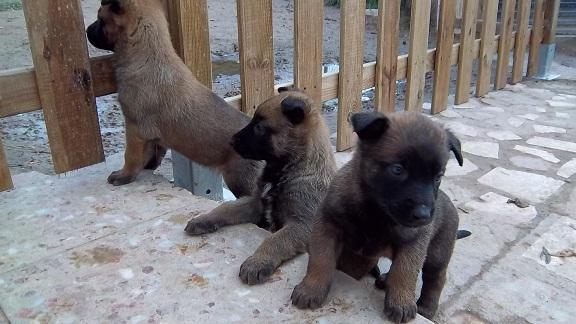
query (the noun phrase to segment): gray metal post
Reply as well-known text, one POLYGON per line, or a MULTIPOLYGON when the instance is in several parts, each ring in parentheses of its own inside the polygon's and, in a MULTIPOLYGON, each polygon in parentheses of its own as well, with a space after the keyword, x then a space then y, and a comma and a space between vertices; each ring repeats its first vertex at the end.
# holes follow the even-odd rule
POLYGON ((550 44, 541 44, 539 50, 539 57, 538 55, 539 61, 538 72, 535 77, 539 79, 546 80, 552 80, 560 76, 559 75, 551 73, 552 64, 554 59, 555 53, 556 43, 552 43, 550 44))
POLYGON ((220 201, 223 200, 223 183, 222 176, 216 171, 198 164, 194 163, 182 155, 172 150, 174 185, 184 188, 190 191, 195 195, 205 197, 209 199, 220 201))
POLYGON ((555 75, 551 74, 552 65, 555 54, 555 50, 556 46, 555 42, 558 19, 560 4, 560 0, 547 0, 545 4, 544 13, 544 27, 542 43, 539 50, 539 69, 536 78, 546 80, 551 80, 556 78, 560 75, 555 75))

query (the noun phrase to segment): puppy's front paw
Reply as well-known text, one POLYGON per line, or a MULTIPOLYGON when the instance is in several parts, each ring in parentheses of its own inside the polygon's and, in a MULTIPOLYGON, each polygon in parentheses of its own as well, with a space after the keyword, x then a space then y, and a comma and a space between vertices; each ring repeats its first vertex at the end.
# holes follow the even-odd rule
POLYGON ((425 306, 418 303, 418 313, 423 316, 430 320, 432 320, 436 314, 437 310, 437 305, 436 307, 432 306, 425 306))
POLYGON ((108 183, 109 183, 115 186, 119 186, 127 184, 133 182, 135 179, 135 175, 131 175, 126 172, 123 170, 119 170, 111 173, 107 179, 108 183))
POLYGON ((275 269, 273 262, 270 260, 251 256, 244 261, 240 268, 239 276, 242 282, 251 285, 262 283, 272 275, 275 269))
POLYGON ((384 312, 388 319, 393 322, 398 323, 405 323, 415 318, 417 311, 417 306, 415 301, 403 302, 398 302, 392 298, 386 296, 385 303, 384 312))
POLYGON ((187 224, 186 229, 185 227, 185 232, 191 235, 200 235, 215 232, 219 227, 212 221, 203 218, 203 217, 199 217, 190 220, 187 224))
POLYGON ((329 288, 321 288, 317 286, 307 284, 303 281, 295 287, 291 296, 292 304, 301 309, 315 309, 320 307, 324 302, 328 294, 329 288))

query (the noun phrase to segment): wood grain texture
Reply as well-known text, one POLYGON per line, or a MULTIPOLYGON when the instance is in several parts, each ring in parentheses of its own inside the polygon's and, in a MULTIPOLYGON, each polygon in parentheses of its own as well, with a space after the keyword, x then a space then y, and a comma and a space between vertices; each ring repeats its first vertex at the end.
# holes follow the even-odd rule
POLYGON ((295 0, 294 21, 294 82, 297 88, 302 89, 312 97, 316 103, 320 103, 322 95, 322 75, 323 53, 323 14, 324 4, 323 0, 295 0))
POLYGON ((538 73, 539 61, 538 63, 539 57, 540 44, 542 43, 543 38, 544 8, 544 0, 535 0, 535 3, 533 13, 532 32, 530 40, 529 55, 527 73, 527 77, 532 77, 538 73))
POLYGON ((2 143, 2 141, 0 138, 0 191, 3 191, 8 190, 13 188, 13 184, 10 172, 5 155, 4 150, 2 143))
POLYGON ((253 115, 258 105, 270 97, 274 94, 274 64, 272 22, 272 0, 237 0, 237 9, 239 37, 242 103, 242 111, 250 115, 253 115))
POLYGON ((353 132, 349 121, 352 114, 361 110, 362 105, 361 101, 362 89, 362 72, 365 26, 365 1, 347 0, 343 0, 341 4, 340 49, 340 68, 338 86, 338 107, 337 130, 337 151, 343 151, 353 147, 353 132))
POLYGON ((407 87, 405 103, 405 109, 408 111, 421 111, 423 103, 426 67, 426 59, 428 47, 428 41, 431 1, 429 0, 412 0, 410 27, 410 40, 408 60, 407 87))
POLYGON ((400 17, 400 0, 379 0, 378 6, 379 10, 378 23, 377 53, 375 77, 375 110, 382 112, 391 112, 395 111, 396 95, 397 88, 396 81, 398 54, 399 23, 400 17))
POLYGON ((543 44, 551 44, 555 42, 558 19, 559 14, 560 0, 547 0, 545 7, 544 19, 544 23, 543 44))
POLYGON ((446 109, 448 100, 451 71, 451 58, 454 39, 454 26, 456 14, 456 10, 457 0, 442 0, 440 4, 439 13, 439 19, 437 37, 437 44, 435 57, 434 78, 433 89, 432 106, 431 110, 434 115, 446 109))
POLYGON ((458 69, 457 78, 455 98, 455 104, 460 104, 468 101, 470 96, 470 90, 472 75, 472 68, 475 57, 474 52, 474 43, 476 39, 476 31, 479 2, 478 0, 464 0, 463 15, 463 21, 461 29, 461 34, 458 69))
POLYGON ((509 63, 512 46, 514 44, 512 36, 514 24, 514 16, 516 0, 503 0, 501 13, 500 38, 498 49, 498 58, 496 71, 495 88, 497 90, 504 88, 508 81, 509 63))
POLYGON ((489 92, 490 88, 492 69, 492 63, 496 48, 497 42, 495 38, 498 8, 498 0, 483 0, 482 19, 483 21, 480 36, 481 41, 480 46, 480 59, 478 67, 476 92, 476 96, 480 97, 489 92))
POLYGON ((104 156, 92 83, 93 81, 88 54, 83 17, 79 0, 50 0, 44 1, 24 0, 23 4, 40 101, 43 109, 55 172, 61 173, 104 161, 104 156))
POLYGON ((523 74, 526 49, 526 43, 529 38, 528 30, 531 5, 531 0, 518 0, 518 6, 516 34, 513 58, 512 83, 514 84, 519 82, 522 80, 523 74))
POLYGON ((210 46, 208 16, 207 0, 196 0, 192 1, 182 0, 167 1, 168 7, 168 15, 170 23, 170 28, 173 44, 177 52, 198 80, 206 86, 212 89, 212 72, 210 46))

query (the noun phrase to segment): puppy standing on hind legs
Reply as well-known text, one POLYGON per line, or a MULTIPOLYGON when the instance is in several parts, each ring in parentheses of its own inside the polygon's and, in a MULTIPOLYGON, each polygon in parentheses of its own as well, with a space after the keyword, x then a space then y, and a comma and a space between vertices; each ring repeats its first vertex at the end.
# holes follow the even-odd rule
POLYGON ((293 304, 301 308, 317 308, 326 300, 335 270, 339 269, 358 279, 375 268, 380 257, 387 256, 393 261, 385 282, 386 290, 384 313, 393 322, 406 322, 414 318, 417 312, 430 319, 435 315, 446 276, 446 272, 457 236, 458 216, 457 211, 447 195, 439 189, 440 184, 451 150, 462 166, 460 143, 455 136, 421 114, 411 113, 396 113, 386 116, 376 113, 359 113, 352 117, 353 127, 359 138, 359 143, 352 160, 337 173, 316 218, 309 246, 310 257, 306 276, 300 284, 296 286, 291 297, 293 304), (420 297, 416 303, 415 296, 418 275, 422 269, 423 285, 420 297))
POLYGON ((259 105, 251 122, 242 130, 233 136, 232 146, 243 158, 266 161, 266 166, 259 180, 258 195, 251 197, 244 197, 236 201, 224 203, 207 214, 190 220, 185 231, 193 236, 215 231, 224 226, 245 223, 254 223, 266 228, 273 232, 241 266, 239 275, 242 281, 248 284, 255 284, 264 282, 282 262, 289 260, 306 250, 314 216, 317 208, 323 199, 335 172, 336 167, 329 138, 329 133, 319 109, 305 93, 292 88, 279 88, 280 94, 259 105))

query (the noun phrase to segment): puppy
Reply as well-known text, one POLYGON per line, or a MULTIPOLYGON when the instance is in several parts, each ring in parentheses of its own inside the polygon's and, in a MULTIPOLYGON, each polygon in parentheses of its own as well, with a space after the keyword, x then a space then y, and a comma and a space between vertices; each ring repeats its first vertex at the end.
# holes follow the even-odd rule
POLYGON ((243 282, 251 285, 264 282, 280 264, 306 251, 312 226, 312 220, 317 208, 323 199, 335 172, 335 162, 329 138, 329 133, 319 109, 305 93, 291 88, 279 88, 279 95, 272 97, 258 107, 251 122, 233 137, 232 146, 244 159, 265 160, 266 164, 262 175, 259 180, 258 195, 251 197, 245 197, 233 202, 224 203, 209 213, 190 220, 185 230, 193 236, 215 231, 220 227, 243 223, 254 223, 273 232, 241 266, 239 276, 243 282))
POLYGON ((359 113, 352 117, 353 127, 359 138, 358 146, 351 161, 338 172, 319 210, 311 237, 309 251, 310 255, 306 277, 295 288, 291 297, 293 304, 300 308, 317 308, 326 300, 334 273, 337 268, 358 279, 374 269, 380 257, 388 257, 393 261, 386 279, 385 315, 394 322, 406 322, 414 318, 417 312, 428 318, 432 318, 436 312, 456 237, 459 218, 456 210, 446 194, 439 189, 450 151, 454 153, 459 164, 463 163, 459 140, 451 133, 421 114, 403 112, 386 116, 376 113, 359 113), (418 274, 422 268, 423 285, 420 297, 416 303, 415 296, 418 274))
POLYGON ((116 76, 118 88, 118 97, 126 122, 126 139, 125 162, 123 169, 113 172, 107 179, 113 186, 131 183, 144 168, 155 169, 160 163, 168 147, 198 163, 219 170, 231 191, 237 196, 250 195, 256 188, 256 181, 263 164, 243 159, 233 151, 229 144, 232 135, 249 123, 250 118, 232 107, 197 80, 179 57, 173 48, 166 19, 161 2, 157 0, 102 0, 97 20, 87 28, 87 39, 97 48, 113 51, 116 61, 116 76))

